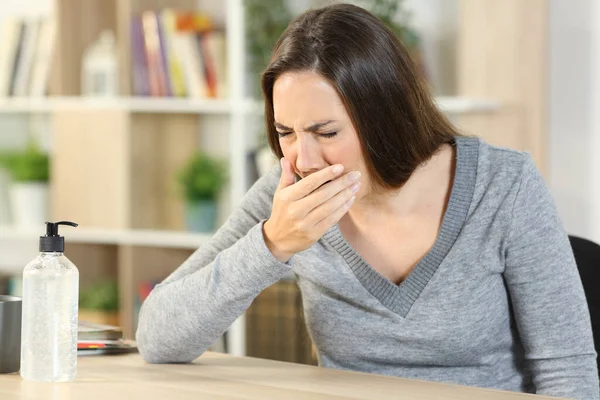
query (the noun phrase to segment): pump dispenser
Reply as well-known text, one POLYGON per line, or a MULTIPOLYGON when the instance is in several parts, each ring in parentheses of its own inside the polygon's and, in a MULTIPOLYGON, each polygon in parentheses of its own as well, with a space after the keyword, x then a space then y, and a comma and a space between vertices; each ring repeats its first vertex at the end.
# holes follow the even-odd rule
POLYGON ((63 254, 65 245, 64 237, 59 235, 58 229, 60 225, 78 227, 76 223, 65 221, 58 222, 46 222, 46 235, 40 237, 39 244, 40 254, 24 268, 23 276, 22 321, 21 366, 20 375, 27 380, 49 382, 71 381, 75 378, 77 369, 77 339, 78 317, 79 273, 75 265, 63 254))

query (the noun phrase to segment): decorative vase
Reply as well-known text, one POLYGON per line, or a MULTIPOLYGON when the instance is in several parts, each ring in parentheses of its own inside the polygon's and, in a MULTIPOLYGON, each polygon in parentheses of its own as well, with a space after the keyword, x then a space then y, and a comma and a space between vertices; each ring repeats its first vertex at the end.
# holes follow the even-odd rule
POLYGON ((201 200, 203 201, 190 202, 186 203, 186 226, 189 231, 209 233, 213 233, 216 227, 217 211, 217 205, 215 201, 211 200, 201 200))
POLYGON ((43 226, 48 219, 48 184, 41 182, 13 182, 10 188, 10 199, 13 223, 19 227, 36 227, 43 226))

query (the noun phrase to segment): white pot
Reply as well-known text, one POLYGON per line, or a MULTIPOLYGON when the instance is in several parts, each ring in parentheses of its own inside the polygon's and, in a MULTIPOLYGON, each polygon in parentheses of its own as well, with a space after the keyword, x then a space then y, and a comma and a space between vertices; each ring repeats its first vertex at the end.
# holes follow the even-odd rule
POLYGON ((9 191, 9 180, 7 174, 0 168, 0 225, 9 225, 11 222, 10 214, 9 191))
POLYGON ((23 227, 43 227, 48 218, 48 184, 44 183, 30 182, 32 183, 13 183, 10 188, 10 197, 13 222, 16 226, 23 227))

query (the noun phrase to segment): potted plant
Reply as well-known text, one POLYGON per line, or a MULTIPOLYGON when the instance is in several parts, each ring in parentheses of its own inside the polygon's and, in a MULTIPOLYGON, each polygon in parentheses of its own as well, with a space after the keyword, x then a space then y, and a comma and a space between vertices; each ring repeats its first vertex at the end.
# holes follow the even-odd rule
POLYGON ((185 201, 186 226, 188 230, 199 232, 213 232, 216 226, 217 210, 217 199, 221 189, 227 180, 226 170, 226 166, 221 160, 214 158, 203 152, 197 152, 183 167, 179 172, 178 178, 183 190, 185 201))
POLYGON ((119 315, 119 291, 117 282, 114 280, 106 280, 94 283, 80 290, 79 299, 79 320, 107 325, 120 326, 119 315))
POLYGON ((44 223, 48 218, 49 157, 34 142, 30 142, 25 150, 7 152, 0 154, 0 166, 6 170, 11 181, 9 187, 9 196, 14 224, 21 227, 38 226, 44 223))

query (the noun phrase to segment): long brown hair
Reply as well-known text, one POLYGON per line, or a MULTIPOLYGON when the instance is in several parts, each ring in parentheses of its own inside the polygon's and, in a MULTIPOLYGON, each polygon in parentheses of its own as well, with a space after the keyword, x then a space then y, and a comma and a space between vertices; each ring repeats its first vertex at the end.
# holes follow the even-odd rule
POLYGON ((273 87, 276 79, 286 72, 313 71, 324 77, 338 92, 358 134, 368 171, 375 183, 384 188, 398 188, 404 184, 419 165, 426 161, 445 143, 452 143, 458 132, 436 106, 424 78, 412 60, 407 50, 390 30, 376 17, 362 8, 347 4, 337 4, 330 6, 309 10, 293 20, 276 43, 270 63, 263 73, 261 81, 265 104, 265 121, 270 147, 279 158, 283 157, 278 134, 274 126, 273 87))

